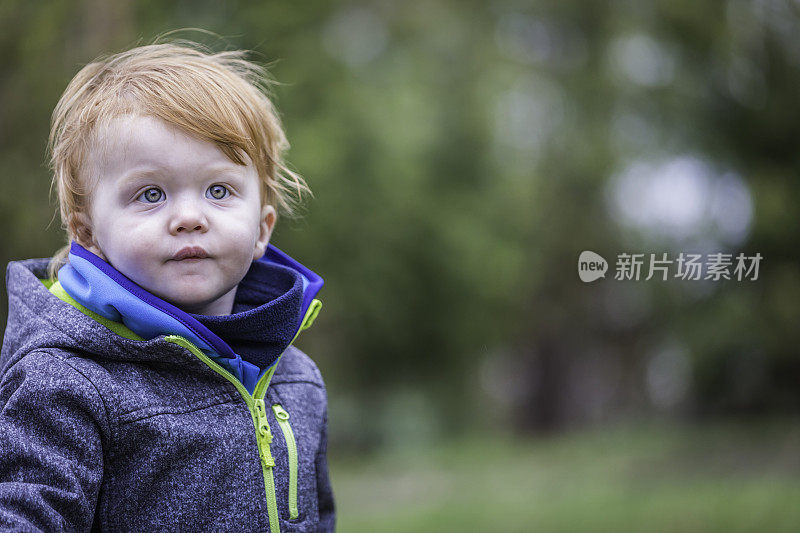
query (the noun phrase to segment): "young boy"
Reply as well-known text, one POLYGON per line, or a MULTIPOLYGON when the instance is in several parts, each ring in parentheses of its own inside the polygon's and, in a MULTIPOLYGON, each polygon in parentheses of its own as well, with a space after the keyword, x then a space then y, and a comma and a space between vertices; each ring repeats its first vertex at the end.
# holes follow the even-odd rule
POLYGON ((322 304, 314 298, 323 282, 318 276, 269 244, 278 208, 289 208, 289 192, 307 190, 304 181, 284 165, 285 138, 277 115, 263 89, 264 73, 239 52, 207 53, 187 42, 138 47, 85 66, 72 80, 54 111, 50 144, 61 213, 70 244, 53 258, 11 262, 6 274, 10 314, 0 357, 0 530, 249 531, 331 531, 334 527, 334 507, 326 460, 327 408, 324 383, 312 360, 291 345, 298 332, 310 326, 322 304))

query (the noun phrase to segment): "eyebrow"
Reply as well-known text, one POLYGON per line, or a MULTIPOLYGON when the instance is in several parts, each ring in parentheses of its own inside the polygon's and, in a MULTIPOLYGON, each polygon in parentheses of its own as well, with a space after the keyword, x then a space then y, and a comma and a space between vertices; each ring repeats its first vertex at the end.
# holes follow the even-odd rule
POLYGON ((137 181, 147 179, 153 175, 158 173, 157 169, 151 167, 147 167, 134 170, 124 175, 119 181, 119 186, 126 186, 132 184, 137 181))
MULTIPOLYGON (((162 169, 148 166, 135 169, 124 175, 119 182, 120 186, 125 186, 139 181, 146 180, 155 175, 167 175, 170 173, 164 173, 162 169)), ((244 177, 237 171, 244 167, 233 162, 229 164, 225 163, 217 163, 209 165, 204 169, 203 175, 223 175, 229 179, 241 180, 244 177)))

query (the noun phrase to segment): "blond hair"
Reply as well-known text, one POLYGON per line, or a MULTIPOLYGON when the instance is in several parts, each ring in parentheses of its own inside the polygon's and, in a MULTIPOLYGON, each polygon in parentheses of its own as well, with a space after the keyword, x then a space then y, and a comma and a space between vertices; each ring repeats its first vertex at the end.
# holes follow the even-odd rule
POLYGON ((288 168, 282 157, 289 146, 276 110, 268 95, 270 81, 264 68, 246 59, 247 52, 241 50, 213 53, 188 40, 142 46, 99 59, 87 65, 71 80, 53 112, 48 147, 53 175, 52 185, 57 189, 62 226, 67 231, 67 244, 56 253, 48 268, 49 277, 55 279, 59 267, 66 261, 70 241, 75 240, 82 244, 90 242, 91 233, 86 224, 89 191, 83 171, 99 125, 111 119, 128 114, 156 117, 189 133, 214 143, 235 163, 245 165, 247 156, 257 170, 261 184, 262 205, 268 204, 289 215, 304 192, 310 192, 303 178, 288 168))

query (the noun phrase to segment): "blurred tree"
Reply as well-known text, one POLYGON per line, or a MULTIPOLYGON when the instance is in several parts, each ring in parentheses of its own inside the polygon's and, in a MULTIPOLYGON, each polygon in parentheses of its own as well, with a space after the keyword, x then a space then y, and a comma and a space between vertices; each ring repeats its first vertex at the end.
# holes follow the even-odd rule
POLYGON ((274 90, 293 147, 289 158, 315 191, 301 218, 280 221, 274 242, 325 276, 325 313, 301 343, 318 360, 331 389, 332 408, 342 415, 334 438, 364 446, 395 435, 389 426, 405 417, 421 430, 413 438, 507 420, 522 430, 544 430, 650 412, 708 413, 798 410, 800 369, 796 353, 800 295, 796 217, 798 156, 793 144, 800 123, 794 91, 798 85, 798 9, 786 2, 524 2, 514 1, 305 2, 288 7, 284 2, 27 2, 8 0, 0 4, 0 180, 9 193, 1 201, 0 260, 50 255, 62 238, 47 201, 49 177, 43 162, 49 114, 70 77, 95 56, 152 40, 158 33, 195 26, 219 34, 188 32, 175 35, 208 43, 212 48, 253 48, 281 83, 274 90), (758 282, 614 281, 616 253, 760 252, 765 257, 758 282), (578 254, 588 248, 611 262, 608 279, 583 285, 574 272, 578 254))

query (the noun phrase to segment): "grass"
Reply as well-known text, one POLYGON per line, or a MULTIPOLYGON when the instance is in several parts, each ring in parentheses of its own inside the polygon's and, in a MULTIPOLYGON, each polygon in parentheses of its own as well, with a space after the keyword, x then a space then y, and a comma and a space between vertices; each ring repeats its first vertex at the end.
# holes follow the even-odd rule
POLYGON ((429 448, 416 448, 364 458, 332 458, 331 473, 337 500, 338 530, 348 533, 418 531, 430 532, 627 531, 771 531, 800 531, 800 423, 719 424, 709 427, 640 427, 575 433, 530 441, 501 438, 475 438, 445 443, 429 448))

